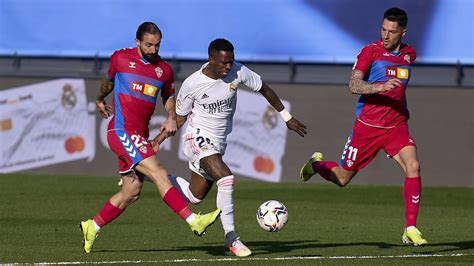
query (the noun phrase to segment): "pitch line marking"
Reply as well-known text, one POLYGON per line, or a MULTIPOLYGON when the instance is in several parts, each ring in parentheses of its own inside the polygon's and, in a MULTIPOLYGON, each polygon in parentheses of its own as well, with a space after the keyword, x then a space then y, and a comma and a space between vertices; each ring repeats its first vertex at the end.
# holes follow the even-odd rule
MULTIPOLYGON (((88 264, 129 264, 152 263, 176 263, 199 262, 214 262, 237 261, 278 261, 301 260, 329 260, 362 259, 377 259, 400 258, 417 258, 440 257, 451 257, 474 256, 474 254, 464 253, 457 253, 453 254, 422 254, 400 255, 395 255, 377 256, 373 255, 351 256, 312 256, 274 257, 239 258, 229 258, 207 259, 179 259, 157 260, 152 261, 148 260, 137 260, 133 261, 129 260, 117 261, 91 261, 69 262, 46 262, 34 263, 34 265, 75 265, 87 263, 88 264)), ((24 263, 9 263, 9 265, 24 265, 24 263)))

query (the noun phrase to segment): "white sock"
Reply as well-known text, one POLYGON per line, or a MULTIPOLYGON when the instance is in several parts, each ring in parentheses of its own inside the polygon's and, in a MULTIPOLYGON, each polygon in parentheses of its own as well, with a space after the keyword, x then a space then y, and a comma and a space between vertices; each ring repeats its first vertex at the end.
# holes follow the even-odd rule
POLYGON ((191 215, 186 218, 186 222, 189 224, 191 224, 194 220, 196 216, 193 212, 191 215))
POLYGON ((233 196, 234 184, 234 176, 230 175, 222 178, 217 181, 217 185, 218 189, 217 193, 216 202, 217 208, 221 209, 222 211, 220 218, 223 226, 224 232, 226 234, 232 231, 235 231, 234 220, 233 196))
POLYGON ((177 188, 182 195, 187 201, 189 203, 196 205, 202 202, 201 201, 201 200, 195 197, 192 193, 189 188, 189 183, 186 179, 182 178, 183 177, 169 175, 168 178, 174 187, 177 188))
POLYGON ((101 227, 98 225, 97 224, 92 218, 94 226, 96 233, 100 231, 101 227))

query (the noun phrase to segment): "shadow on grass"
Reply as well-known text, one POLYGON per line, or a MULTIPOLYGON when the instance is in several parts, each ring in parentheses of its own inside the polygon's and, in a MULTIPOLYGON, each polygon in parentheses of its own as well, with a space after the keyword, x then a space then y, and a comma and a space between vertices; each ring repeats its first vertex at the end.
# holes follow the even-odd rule
MULTIPOLYGON (((446 248, 440 250, 436 250, 436 252, 442 252, 457 251, 470 250, 474 253, 474 241, 462 241, 460 242, 438 243, 430 243, 426 246, 429 247, 444 247, 446 248)), ((427 253, 429 254, 434 252, 421 252, 423 253, 427 253)))
MULTIPOLYGON (((294 253, 295 251, 312 249, 316 250, 321 249, 338 247, 359 246, 371 246, 384 249, 403 246, 401 245, 396 245, 379 242, 367 242, 345 243, 320 243, 316 240, 303 240, 299 241, 250 241, 245 243, 252 251, 254 255, 262 255, 276 253, 294 253)), ((225 247, 223 243, 212 243, 204 246, 191 246, 179 247, 168 249, 145 249, 123 250, 97 250, 93 253, 108 252, 179 252, 186 251, 190 252, 201 251, 213 256, 220 256, 227 255, 231 252, 225 247)), ((310 255, 314 257, 319 255, 310 255)))
MULTIPOLYGON (((375 247, 381 249, 399 248, 406 246, 402 244, 390 244, 382 242, 365 242, 343 243, 320 243, 316 240, 302 240, 298 241, 253 241, 245 242, 246 245, 250 247, 254 255, 261 255, 279 253, 292 253, 294 257, 295 252, 311 249, 316 251, 328 248, 367 246, 375 247)), ((165 248, 161 249, 157 248, 147 249, 135 249, 99 250, 95 250, 94 253, 136 252, 180 252, 184 251, 193 252, 200 251, 209 255, 216 256, 222 256, 229 255, 230 251, 221 243, 211 243, 211 244, 200 246, 190 246, 170 248, 165 248)), ((426 246, 428 248, 444 247, 443 249, 437 250, 430 249, 429 251, 417 250, 419 254, 432 254, 441 252, 458 251, 474 249, 474 241, 463 241, 461 242, 439 243, 433 243, 426 246)), ((322 256, 319 254, 305 254, 304 256, 322 256)))

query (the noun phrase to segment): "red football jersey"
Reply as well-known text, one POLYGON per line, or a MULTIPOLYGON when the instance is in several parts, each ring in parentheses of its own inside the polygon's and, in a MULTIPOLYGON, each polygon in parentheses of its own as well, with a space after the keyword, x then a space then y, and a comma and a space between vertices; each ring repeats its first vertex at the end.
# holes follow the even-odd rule
POLYGON ((372 84, 382 84, 392 78, 397 78, 402 81, 402 86, 396 88, 388 92, 362 95, 359 99, 356 110, 356 115, 358 120, 366 124, 377 127, 389 128, 394 127, 400 123, 409 119, 409 113, 405 93, 407 85, 411 77, 411 66, 416 58, 416 53, 414 49, 406 44, 401 44, 400 52, 390 52, 385 49, 379 40, 364 47, 358 55, 353 68, 361 71, 365 74, 364 80, 372 84))
POLYGON ((115 115, 109 124, 108 129, 132 129, 148 139, 149 135, 148 126, 156 105, 158 93, 161 93, 161 97, 165 99, 175 94, 174 85, 174 74, 170 65, 159 57, 153 62, 149 62, 140 56, 137 48, 125 48, 114 52, 111 58, 108 74, 109 79, 114 81, 114 113, 115 115))

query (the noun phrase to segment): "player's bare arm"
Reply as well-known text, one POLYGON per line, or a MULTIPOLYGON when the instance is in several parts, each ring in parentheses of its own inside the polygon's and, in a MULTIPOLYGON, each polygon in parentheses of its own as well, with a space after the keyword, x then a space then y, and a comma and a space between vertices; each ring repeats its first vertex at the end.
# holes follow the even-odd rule
POLYGON ((103 79, 101 82, 100 88, 97 96, 96 103, 97 108, 99 112, 103 118, 108 118, 113 111, 113 108, 105 102, 105 97, 113 91, 114 87, 114 82, 107 79, 103 79))
MULTIPOLYGON (((158 135, 152 140, 150 142, 155 152, 158 152, 159 148, 159 145, 168 137, 170 137, 163 131, 161 131, 159 135, 158 135)), ((187 116, 184 116, 176 115, 177 128, 178 130, 183 126, 187 119, 187 116)))
POLYGON ((359 70, 355 69, 352 71, 351 78, 349 84, 349 89, 352 94, 371 94, 389 91, 397 87, 401 86, 401 81, 397 79, 389 79, 386 83, 382 84, 371 84, 363 80, 365 74, 359 70))
POLYGON ((153 140, 149 141, 153 148, 154 152, 158 152, 159 148, 159 145, 168 137, 175 135, 176 132, 178 128, 177 127, 176 117, 177 117, 175 109, 175 98, 173 97, 169 97, 168 99, 164 99, 165 110, 167 111, 168 115, 168 117, 163 124, 160 129, 160 134, 157 135, 153 140))
MULTIPOLYGON (((264 82, 262 82, 262 87, 259 92, 265 97, 270 104, 271 105, 279 112, 285 112, 283 103, 281 101, 277 94, 264 82)), ((295 118, 293 117, 287 112, 287 113, 291 118, 287 121, 286 122, 287 127, 291 130, 295 131, 297 133, 302 137, 306 134, 307 134, 306 130, 306 126, 295 118)))
POLYGON ((166 100, 165 105, 165 110, 167 111, 168 117, 161 127, 160 131, 165 133, 167 137, 172 136, 174 136, 177 130, 176 114, 175 107, 176 103, 174 97, 170 97, 166 100))

